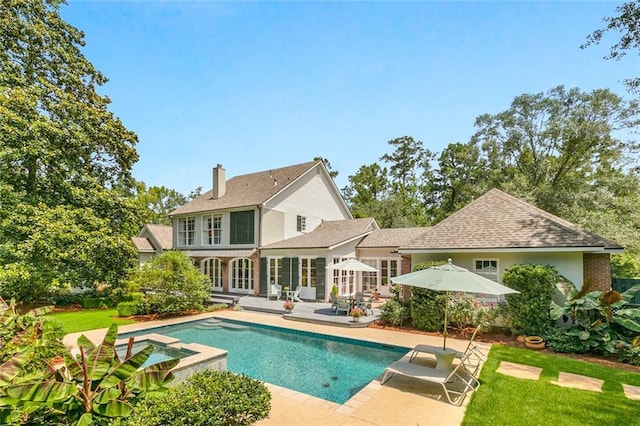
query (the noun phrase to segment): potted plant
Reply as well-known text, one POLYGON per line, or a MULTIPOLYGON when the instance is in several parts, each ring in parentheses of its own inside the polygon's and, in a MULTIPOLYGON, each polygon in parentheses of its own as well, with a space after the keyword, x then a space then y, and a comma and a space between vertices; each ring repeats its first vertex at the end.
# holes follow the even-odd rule
POLYGON ((365 315, 365 311, 362 308, 356 307, 350 310, 349 314, 353 319, 354 322, 359 322, 360 317, 365 315))
POLYGON ((287 300, 283 305, 284 308, 286 313, 291 313, 294 307, 295 306, 293 302, 289 300, 287 300))

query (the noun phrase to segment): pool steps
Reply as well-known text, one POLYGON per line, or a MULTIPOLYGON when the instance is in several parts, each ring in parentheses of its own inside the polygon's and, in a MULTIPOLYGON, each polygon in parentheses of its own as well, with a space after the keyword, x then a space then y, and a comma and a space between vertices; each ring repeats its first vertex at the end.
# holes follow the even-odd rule
POLYGON ((215 319, 210 319, 199 324, 194 328, 204 330, 213 330, 223 328, 237 330, 245 330, 249 327, 242 325, 229 323, 225 322, 215 319))

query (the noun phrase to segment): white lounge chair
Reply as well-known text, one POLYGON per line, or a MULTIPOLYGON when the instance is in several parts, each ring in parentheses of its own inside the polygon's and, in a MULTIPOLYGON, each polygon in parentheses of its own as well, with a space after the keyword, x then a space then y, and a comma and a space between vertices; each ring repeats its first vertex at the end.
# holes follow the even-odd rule
MULTIPOLYGON (((486 355, 475 345, 474 340, 479 330, 479 327, 477 327, 471 337, 465 350, 466 351, 455 351, 454 357, 461 360, 466 356, 467 356, 464 363, 464 368, 475 377, 481 365, 486 359, 486 355)), ((435 354, 435 351, 443 347, 436 345, 419 344, 414 347, 409 359, 409 363, 413 361, 419 353, 424 353, 435 354)))
POLYGON ((409 362, 405 360, 396 361, 386 368, 381 383, 382 386, 394 375, 402 375, 417 380, 441 385, 449 402, 454 405, 460 406, 468 393, 478 388, 480 383, 476 377, 468 372, 464 365, 469 355, 464 356, 461 361, 450 372, 409 362))
POLYGON ((270 300, 271 297, 276 297, 276 300, 280 300, 281 292, 281 291, 277 286, 272 284, 268 290, 267 291, 267 300, 270 300))

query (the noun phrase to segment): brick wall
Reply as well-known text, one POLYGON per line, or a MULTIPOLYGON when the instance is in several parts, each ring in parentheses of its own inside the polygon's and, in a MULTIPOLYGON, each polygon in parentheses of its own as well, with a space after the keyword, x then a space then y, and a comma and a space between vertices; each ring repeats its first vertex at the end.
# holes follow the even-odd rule
POLYGON ((590 253, 583 253, 583 277, 584 283, 591 282, 590 291, 598 290, 607 291, 611 290, 612 283, 611 278, 611 273, 610 254, 606 253, 600 253, 596 254, 590 253))

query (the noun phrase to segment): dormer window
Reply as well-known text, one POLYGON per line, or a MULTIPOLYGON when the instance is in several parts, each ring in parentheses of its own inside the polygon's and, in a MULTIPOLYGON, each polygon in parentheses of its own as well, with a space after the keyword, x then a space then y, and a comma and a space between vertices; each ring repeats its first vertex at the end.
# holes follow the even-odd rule
POLYGON ((298 215, 297 218, 297 231, 300 232, 305 232, 306 230, 306 217, 304 216, 298 215))

